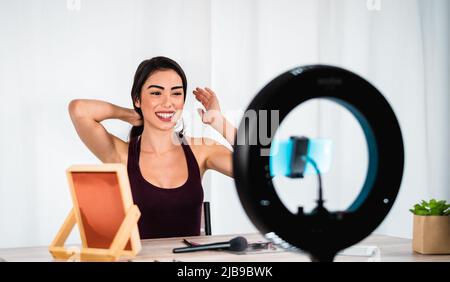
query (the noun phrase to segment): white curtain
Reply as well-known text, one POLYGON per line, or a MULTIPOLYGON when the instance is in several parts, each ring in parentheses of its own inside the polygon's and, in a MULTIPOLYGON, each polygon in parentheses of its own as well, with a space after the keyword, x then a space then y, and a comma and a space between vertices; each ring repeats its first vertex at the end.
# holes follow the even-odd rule
MULTIPOLYGON (((376 232, 395 236, 412 237, 412 217, 408 209, 422 199, 436 198, 450 200, 449 156, 450 55, 449 29, 450 3, 445 0, 404 0, 376 1, 354 0, 268 1, 212 1, 212 85, 229 108, 243 110, 254 95, 273 78, 294 66, 316 63, 336 65, 353 71, 367 79, 385 95, 398 117, 404 138, 406 159, 403 181, 399 195, 391 212, 376 232)), ((367 150, 361 130, 353 117, 341 108, 329 102, 319 101, 309 103, 295 110, 282 126, 282 136, 300 134, 312 137, 332 138, 335 144, 332 170, 324 177, 326 206, 333 210, 347 208, 357 196, 364 180, 367 167, 367 150)), ((213 232, 232 233, 255 230, 244 214, 235 192, 229 193, 234 187, 233 182, 215 173, 212 178, 213 232)), ((316 198, 316 178, 307 178, 301 181, 276 180, 277 191, 284 203, 294 212, 300 204, 310 211, 316 198)))
MULTIPOLYGON (((399 196, 392 211, 377 232, 410 238, 412 218, 407 209, 421 199, 433 197, 450 200, 449 155, 449 34, 450 3, 445 0, 380 0, 380 5, 368 6, 366 0, 275 1, 261 0, 129 1, 81 0, 80 10, 67 7, 67 1, 60 0, 22 1, 0 1, 0 126, 2 134, 0 141, 0 247, 48 245, 70 209, 71 203, 64 171, 68 166, 78 163, 99 163, 77 138, 67 113, 67 103, 74 98, 103 99, 130 108, 130 89, 135 69, 140 61, 156 55, 165 55, 179 61, 187 73, 190 94, 193 87, 210 85, 218 93, 223 110, 237 126, 242 112, 257 92, 274 77, 295 66, 320 63, 337 65, 358 73, 376 86, 386 96, 399 118, 405 142, 406 158, 405 174, 399 196)), ((316 101, 299 108, 282 128, 284 133, 331 137, 337 143, 332 171, 325 178, 325 194, 328 206, 333 209, 346 208, 357 195, 365 175, 366 149, 360 130, 354 119, 342 109, 329 102, 316 101)), ((233 179, 209 171, 204 178, 207 200, 211 200, 213 234, 255 232, 242 208, 236 193, 233 179)), ((315 179, 308 178, 301 182, 280 181, 278 191, 286 205, 293 209, 300 205, 310 208, 315 198, 315 179)), ((187 131, 194 135, 205 134, 225 142, 210 129, 201 126, 199 118, 187 122, 187 131)), ((116 121, 109 121, 104 124, 115 134, 126 139, 130 126, 116 121)), ((198 104, 188 96, 185 115, 190 117, 198 104)))
MULTIPOLYGON (((135 70, 141 61, 154 56, 163 55, 173 58, 182 65, 189 79, 189 86, 210 85, 210 6, 208 0, 184 1, 132 1, 110 0, 80 1, 80 7, 67 5, 71 1, 61 0, 0 1, 0 126, 2 134, 0 141, 0 153, 2 157, 0 165, 0 247, 49 245, 71 207, 71 200, 64 170, 74 164, 99 163, 78 138, 68 115, 67 107, 70 100, 77 98, 102 99, 126 107, 132 108, 130 93, 135 70)), ((119 121, 106 121, 105 126, 116 135, 126 140, 131 126, 119 121)), ((194 101, 191 96, 187 101, 187 109, 191 108, 194 101)), ((75 231, 69 241, 75 243, 78 239, 75 231)))

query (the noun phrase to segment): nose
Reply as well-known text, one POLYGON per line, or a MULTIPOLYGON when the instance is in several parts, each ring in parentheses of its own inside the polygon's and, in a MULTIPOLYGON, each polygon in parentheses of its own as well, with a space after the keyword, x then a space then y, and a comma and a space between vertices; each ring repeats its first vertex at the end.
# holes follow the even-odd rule
POLYGON ((171 100, 170 93, 168 95, 164 95, 164 96, 163 104, 161 104, 165 107, 170 107, 172 104, 171 100))

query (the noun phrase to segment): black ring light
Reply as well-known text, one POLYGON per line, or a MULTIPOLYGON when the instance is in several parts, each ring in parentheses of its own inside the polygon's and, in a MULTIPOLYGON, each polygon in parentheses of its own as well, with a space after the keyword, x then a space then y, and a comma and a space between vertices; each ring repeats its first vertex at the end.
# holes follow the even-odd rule
POLYGON ((271 144, 261 144, 258 139, 255 145, 250 145, 248 141, 251 136, 259 136, 259 126, 265 126, 258 116, 253 120, 243 119, 239 127, 233 155, 234 178, 241 203, 254 225, 268 238, 286 247, 296 247, 308 252, 313 261, 332 261, 338 252, 357 243, 366 237, 380 225, 390 210, 397 196, 402 179, 404 163, 404 148, 400 127, 392 108, 380 92, 367 81, 353 73, 340 68, 320 65, 295 68, 277 77, 259 92, 247 109, 258 112, 262 110, 267 111, 268 120, 271 120, 271 110, 278 110, 280 123, 296 106, 311 99, 322 98, 332 100, 349 110, 360 123, 368 144, 369 162, 366 180, 358 197, 346 211, 333 212, 326 215, 318 214, 291 213, 283 204, 275 191, 269 171, 269 157, 261 154, 262 150, 270 149, 271 144))

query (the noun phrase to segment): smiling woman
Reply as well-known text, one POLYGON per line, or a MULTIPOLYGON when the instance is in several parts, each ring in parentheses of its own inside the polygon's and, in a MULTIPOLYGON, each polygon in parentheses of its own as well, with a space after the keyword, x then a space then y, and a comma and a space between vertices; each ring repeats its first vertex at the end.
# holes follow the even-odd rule
MULTIPOLYGON (((186 98, 187 80, 184 72, 177 62, 165 57, 157 57, 143 61, 138 67, 135 75, 131 93, 134 109, 142 119, 144 115, 141 105, 143 99, 154 104, 154 105, 166 102, 165 106, 171 106, 170 101, 176 109, 163 111, 165 105, 160 105, 161 107, 158 113, 165 114, 165 119, 169 118, 167 114, 172 115, 170 120, 164 120, 167 122, 177 121, 180 116, 186 98), (175 112, 174 110, 178 110, 178 115, 172 119, 175 112), (164 101, 164 99, 167 93, 170 100, 164 101), (146 96, 151 96, 148 100, 146 96)), ((144 125, 132 127, 131 137, 141 135, 144 127, 144 125)), ((181 136, 183 131, 178 134, 181 136)))
MULTIPOLYGON (((174 61, 165 57, 157 57, 143 61, 139 66, 135 75, 131 95, 134 109, 123 108, 103 101, 93 100, 73 100, 69 106, 69 112, 73 123, 79 136, 84 143, 103 163, 122 163, 127 165, 129 178, 134 201, 138 206, 142 214, 139 223, 140 234, 142 239, 183 236, 194 236, 200 234, 200 221, 203 198, 202 177, 206 170, 212 169, 232 177, 232 152, 225 147, 211 140, 184 136, 183 130, 175 133, 174 129, 181 116, 186 98, 187 82, 183 69, 174 61), (128 143, 106 131, 101 122, 107 119, 120 119, 133 125, 128 143)), ((199 111, 203 122, 210 125, 220 133, 232 144, 237 130, 221 114, 217 97, 211 89, 196 88, 193 92, 197 100, 201 102, 206 109, 199 111)))

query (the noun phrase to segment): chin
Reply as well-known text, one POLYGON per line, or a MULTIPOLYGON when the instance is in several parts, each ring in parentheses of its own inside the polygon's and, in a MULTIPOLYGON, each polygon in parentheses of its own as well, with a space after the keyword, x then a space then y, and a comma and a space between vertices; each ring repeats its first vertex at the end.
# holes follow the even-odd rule
POLYGON ((152 124, 153 127, 159 130, 164 131, 169 131, 174 129, 175 125, 175 123, 171 123, 161 124, 161 122, 159 122, 155 124, 152 124))

